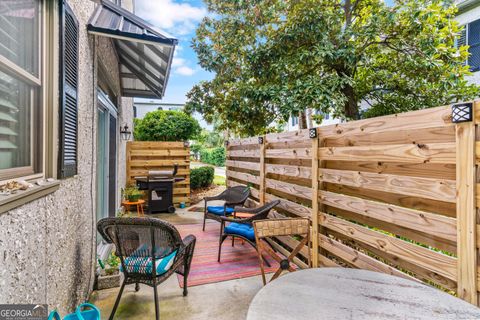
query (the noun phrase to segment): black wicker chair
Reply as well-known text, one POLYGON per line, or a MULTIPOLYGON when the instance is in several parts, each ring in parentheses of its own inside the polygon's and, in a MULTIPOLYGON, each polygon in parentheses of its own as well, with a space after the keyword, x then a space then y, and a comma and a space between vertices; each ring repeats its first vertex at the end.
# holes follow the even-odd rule
POLYGON ((113 319, 126 284, 135 284, 135 290, 139 291, 139 282, 154 288, 156 319, 159 320, 159 307, 157 291, 157 286, 163 282, 174 273, 183 275, 184 282, 183 295, 187 296, 187 281, 196 240, 193 235, 189 235, 182 240, 177 230, 168 222, 153 218, 106 218, 99 221, 97 225, 97 230, 108 243, 114 243, 116 250, 116 255, 120 258, 124 279, 109 319, 113 319))
POLYGON ((201 230, 205 231, 205 227, 206 219, 211 219, 216 221, 221 222, 221 217, 229 216, 233 214, 235 205, 243 205, 248 198, 250 194, 250 188, 245 186, 236 186, 227 189, 217 196, 204 198, 205 204, 204 212, 203 229, 201 230), (225 201, 223 207, 212 206, 208 206, 208 201, 221 200, 225 201))
MULTIPOLYGON (((254 215, 248 218, 236 219, 225 217, 221 217, 221 229, 219 243, 218 258, 218 262, 220 262, 222 244, 227 237, 232 237, 232 247, 234 238, 237 237, 242 239, 250 244, 254 249, 258 251, 255 240, 254 229, 252 225, 252 221, 267 219, 270 210, 279 204, 281 200, 275 200, 257 208, 246 208, 236 207, 234 211, 241 212, 251 213, 254 215), (225 225, 226 222, 230 222, 228 226, 225 225)), ((270 265, 266 259, 265 262, 270 268, 270 265)))

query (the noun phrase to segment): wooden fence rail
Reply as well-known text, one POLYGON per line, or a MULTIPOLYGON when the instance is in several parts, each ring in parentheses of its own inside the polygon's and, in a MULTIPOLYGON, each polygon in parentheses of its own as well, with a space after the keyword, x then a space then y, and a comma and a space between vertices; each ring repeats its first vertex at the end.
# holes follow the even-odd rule
MULTIPOLYGON (((309 217, 312 223, 311 259, 314 267, 338 266, 367 269, 422 281, 455 294, 466 301, 478 305, 478 290, 480 286, 480 269, 476 262, 480 243, 480 227, 477 220, 480 204, 480 172, 476 167, 480 162, 480 101, 465 105, 471 112, 471 121, 456 123, 452 122, 452 109, 459 106, 447 106, 297 131, 227 141, 227 186, 247 185, 251 187, 252 201, 259 203, 280 199, 282 203, 276 208, 279 215, 309 217)), ((272 244, 282 252, 289 252, 298 242, 296 238, 281 237, 272 244)), ((307 251, 302 251, 295 260, 299 266, 305 267, 307 251)))
POLYGON ((185 146, 183 142, 162 142, 140 141, 129 141, 126 148, 127 170, 127 183, 135 183, 134 177, 139 176, 146 176, 149 170, 172 170, 176 163, 178 166, 177 176, 184 177, 185 180, 174 184, 173 197, 173 202, 177 205, 181 202, 190 203, 190 150, 188 146, 185 146))

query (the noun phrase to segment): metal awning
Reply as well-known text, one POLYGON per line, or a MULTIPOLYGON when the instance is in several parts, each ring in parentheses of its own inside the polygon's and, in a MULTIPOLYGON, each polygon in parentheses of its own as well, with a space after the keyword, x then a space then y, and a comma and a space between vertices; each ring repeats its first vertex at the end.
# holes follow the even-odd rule
POLYGON ((162 98, 164 94, 168 79, 174 51, 178 40, 161 32, 137 16, 107 0, 102 0, 89 20, 87 27, 89 33, 113 38, 120 64, 120 72, 122 96, 129 97, 162 98))

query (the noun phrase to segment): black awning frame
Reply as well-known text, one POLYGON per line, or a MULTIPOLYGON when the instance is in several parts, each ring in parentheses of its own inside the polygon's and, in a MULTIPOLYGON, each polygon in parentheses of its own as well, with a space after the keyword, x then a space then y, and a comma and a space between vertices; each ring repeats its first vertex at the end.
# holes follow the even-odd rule
POLYGON ((122 84, 122 96, 149 97, 162 98, 165 92, 170 72, 173 55, 178 40, 162 33, 137 16, 107 0, 102 0, 89 20, 87 27, 89 33, 112 38, 118 55, 120 64, 131 72, 125 77, 120 76, 122 84), (127 88, 126 82, 134 85, 127 88), (149 50, 150 55, 146 54, 145 47, 149 50), (149 92, 141 86, 148 88, 149 92), (126 52, 125 48, 131 51, 126 52))

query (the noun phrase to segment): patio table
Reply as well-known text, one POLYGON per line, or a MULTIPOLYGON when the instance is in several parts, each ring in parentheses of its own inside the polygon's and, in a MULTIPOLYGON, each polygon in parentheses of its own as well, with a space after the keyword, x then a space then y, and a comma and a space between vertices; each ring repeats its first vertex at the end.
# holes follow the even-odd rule
POLYGON ((439 290, 415 281, 380 273, 364 270, 344 268, 319 268, 299 271, 287 274, 268 284, 257 293, 249 307, 247 320, 282 319, 323 319, 327 320, 336 319, 346 320, 351 319, 384 319, 393 320, 400 319, 404 320, 421 319, 480 319, 480 309, 464 301, 439 290))

